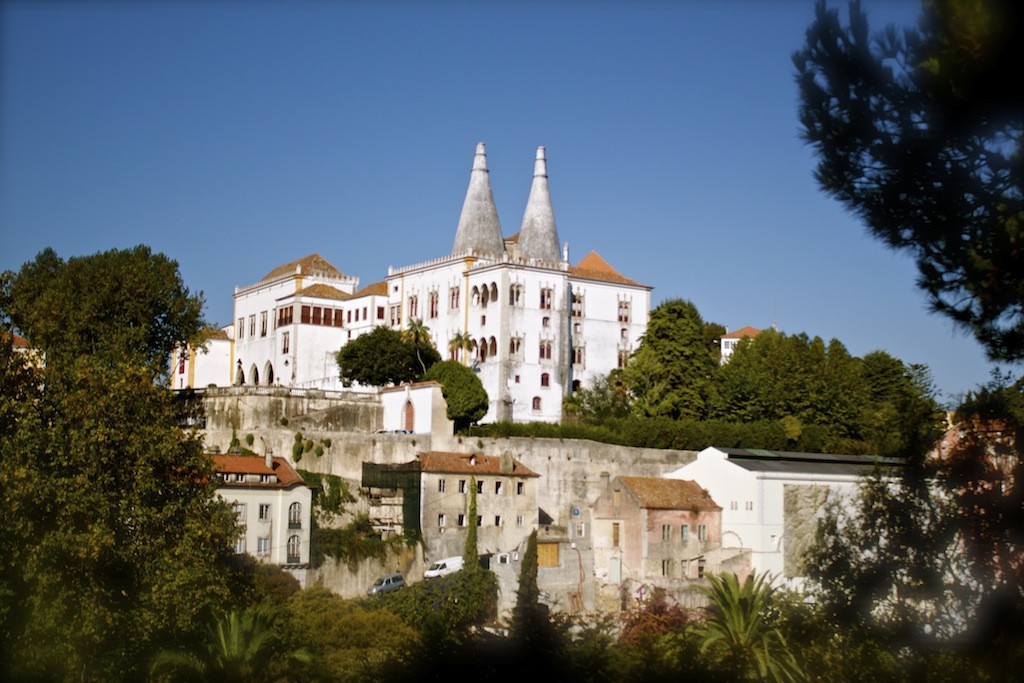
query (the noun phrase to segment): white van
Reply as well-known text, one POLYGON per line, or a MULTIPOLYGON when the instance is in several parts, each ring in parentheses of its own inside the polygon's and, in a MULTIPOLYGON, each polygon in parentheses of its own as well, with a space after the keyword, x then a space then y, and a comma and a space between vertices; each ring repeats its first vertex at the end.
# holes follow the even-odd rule
POLYGON ((443 576, 456 572, 462 569, 463 565, 463 556, 457 556, 442 559, 432 563, 424 573, 424 578, 426 579, 443 576))

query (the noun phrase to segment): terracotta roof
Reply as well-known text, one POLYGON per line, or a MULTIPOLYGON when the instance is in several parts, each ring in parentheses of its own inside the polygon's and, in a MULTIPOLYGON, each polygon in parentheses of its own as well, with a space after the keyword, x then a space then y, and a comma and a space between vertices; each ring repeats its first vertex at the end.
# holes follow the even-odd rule
POLYGON ((210 328, 204 331, 204 336, 206 340, 229 340, 228 332, 222 328, 210 328))
POLYGON ((12 344, 13 348, 21 348, 26 349, 31 347, 27 339, 16 334, 12 334, 12 344))
POLYGON ((353 294, 351 298, 356 298, 365 296, 376 295, 385 296, 388 294, 386 281, 374 283, 366 286, 360 290, 353 294))
MULTIPOLYGON (((212 454, 212 458, 216 473, 224 474, 250 474, 263 475, 272 474, 277 476, 278 483, 264 486, 276 486, 288 488, 297 484, 304 484, 304 481, 292 466, 282 457, 272 457, 272 468, 267 468, 263 456, 223 454, 212 454)), ((238 486, 253 486, 251 482, 221 482, 217 485, 238 486)))
POLYGON ((421 471, 426 472, 461 474, 493 475, 508 474, 512 476, 521 476, 536 477, 541 476, 530 470, 517 460, 512 459, 512 473, 501 472, 501 457, 476 454, 468 454, 445 452, 431 452, 418 455, 421 465, 421 471))
POLYGON ((306 287, 297 292, 296 295, 340 300, 344 301, 353 297, 349 294, 329 285, 321 283, 317 283, 306 287))
POLYGON ((576 265, 568 267, 571 276, 580 278, 638 286, 644 286, 618 272, 599 255, 593 250, 576 265))
POLYGON ((325 259, 318 254, 314 253, 294 261, 276 267, 259 281, 263 282, 294 274, 297 267, 301 265, 301 274, 306 275, 325 275, 333 277, 346 277, 343 273, 325 259))
POLYGON ((692 480, 681 480, 673 479, 619 476, 617 479, 635 495, 643 508, 652 509, 701 510, 722 510, 721 506, 716 503, 705 490, 692 480))
POLYGON ((504 238, 505 243, 514 243, 518 242, 520 236, 520 232, 517 232, 512 235, 504 238))
POLYGON ((721 338, 726 339, 730 339, 753 338, 758 336, 762 331, 751 326, 746 326, 738 330, 724 334, 721 338))

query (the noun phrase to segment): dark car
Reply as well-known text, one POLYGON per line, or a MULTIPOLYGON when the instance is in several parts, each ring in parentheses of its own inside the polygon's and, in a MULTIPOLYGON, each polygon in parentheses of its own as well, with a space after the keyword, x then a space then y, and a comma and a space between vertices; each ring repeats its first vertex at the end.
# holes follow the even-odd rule
POLYGON ((390 593, 399 590, 405 586, 404 576, 400 573, 391 573, 378 578, 374 583, 367 591, 367 595, 381 594, 390 593))

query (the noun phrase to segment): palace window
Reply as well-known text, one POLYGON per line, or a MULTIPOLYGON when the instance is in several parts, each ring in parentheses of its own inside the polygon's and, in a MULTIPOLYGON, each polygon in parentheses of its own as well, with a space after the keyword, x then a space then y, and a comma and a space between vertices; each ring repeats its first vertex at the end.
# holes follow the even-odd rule
POLYGON ((516 494, 519 495, 523 495, 525 491, 525 486, 524 482, 517 482, 516 490, 516 494))
POLYGON ((293 323, 293 306, 286 306, 278 310, 278 321, 277 326, 279 327, 293 323))
POLYGON ((457 518, 458 526, 462 527, 466 526, 466 515, 464 514, 458 514, 457 518))
POLYGON ((667 577, 672 577, 672 559, 663 559, 661 562, 661 570, 662 576, 667 577))
POLYGON ((400 327, 402 322, 401 309, 401 304, 395 304, 390 307, 390 323, 391 327, 400 327))
POLYGON ((239 317, 237 323, 236 327, 237 333, 237 337, 240 339, 244 338, 244 330, 245 332, 244 323, 244 317, 239 317))
POLYGON ((256 333, 256 318, 255 314, 249 316, 249 336, 254 337, 256 333))
POLYGON ((499 480, 495 482, 495 491, 494 491, 496 495, 500 495, 503 491, 503 482, 499 480))
POLYGON ((543 360, 550 360, 552 357, 552 342, 549 340, 541 340, 539 344, 539 358, 543 360))
POLYGON ((442 527, 446 526, 446 515, 442 513, 438 515, 438 527, 442 527))
POLYGON ((289 354, 290 344, 290 332, 282 332, 282 354, 289 354))
POLYGON ((551 309, 553 304, 554 293, 551 288, 544 288, 540 290, 540 309, 551 309))
POLYGON ((428 295, 428 316, 431 320, 437 318, 439 314, 439 293, 436 291, 431 291, 428 295))
POLYGON ((617 366, 619 369, 623 369, 627 367, 630 353, 629 351, 623 350, 618 350, 618 355, 617 366))
POLYGON ((523 285, 519 284, 514 284, 510 286, 509 295, 509 301, 511 306, 522 306, 523 285))
POLYGON ((409 297, 408 308, 409 306, 409 318, 410 320, 414 319, 418 317, 418 295, 414 295, 409 297))
POLYGON ((260 313, 261 319, 261 329, 260 336, 264 338, 267 334, 268 315, 266 311, 260 313))
POLYGON ((459 493, 467 493, 467 480, 463 479, 459 479, 458 489, 459 493))
POLYGON ((521 348, 522 338, 518 337, 511 337, 509 344, 509 352, 511 356, 519 356, 521 352, 521 348))
POLYGON ((581 368, 585 366, 585 347, 581 346, 573 347, 573 364, 581 368))
POLYGON ((540 379, 540 385, 543 387, 550 387, 550 375, 547 373, 542 373, 540 379))
POLYGON ((631 305, 629 301, 618 301, 618 321, 621 322, 626 323, 630 322, 631 312, 631 305))
POLYGON ((582 294, 573 294, 572 298, 571 311, 572 317, 584 317, 584 298, 582 294))
POLYGON ((458 309, 460 304, 460 288, 456 286, 449 289, 449 309, 458 309))
POLYGON ((377 319, 382 321, 385 317, 385 308, 382 306, 378 306, 377 309, 377 319))
POLYGON ((534 397, 532 400, 532 411, 541 411, 541 397, 534 397))
POLYGON ((304 324, 310 323, 310 313, 311 309, 309 305, 302 305, 300 315, 300 322, 304 324))
POLYGON ((321 323, 322 313, 322 309, 318 306, 314 306, 312 309, 312 324, 316 325, 321 323))

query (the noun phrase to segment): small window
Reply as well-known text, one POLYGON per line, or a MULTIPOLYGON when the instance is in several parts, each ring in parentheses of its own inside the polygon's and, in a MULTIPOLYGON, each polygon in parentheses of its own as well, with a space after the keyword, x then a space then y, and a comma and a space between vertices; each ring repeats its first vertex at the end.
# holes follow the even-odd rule
POLYGON ((700 523, 697 527, 697 534, 698 540, 703 541, 707 541, 707 532, 706 525, 700 523))
POLYGON ((482 514, 477 516, 477 521, 476 523, 478 527, 482 527, 482 522, 483 518, 482 514))
POLYGON ((270 537, 261 537, 257 539, 257 557, 268 557, 270 553, 270 537))
POLYGON ((690 528, 689 525, 683 525, 680 527, 681 535, 681 540, 684 544, 689 541, 690 528))
POLYGON ((290 332, 282 332, 282 354, 288 354, 290 350, 290 332))
POLYGON ((550 387, 550 375, 547 373, 542 373, 541 376, 540 383, 542 387, 550 387))
POLYGON ((446 515, 442 513, 438 515, 438 527, 442 527, 446 526, 446 515))
POLYGON ((516 494, 519 495, 523 495, 525 491, 525 487, 524 482, 517 482, 516 487, 516 494))
POLYGON ((541 401, 540 397, 534 397, 532 400, 532 410, 537 411, 541 411, 541 401))
POLYGON ((267 325, 268 321, 267 312, 263 311, 260 315, 261 317, 260 332, 260 336, 264 338, 267 334, 267 325))
POLYGON ((516 520, 516 526, 522 528, 525 524, 525 519, 523 515, 517 515, 516 520))
POLYGON ((612 547, 618 548, 620 544, 620 523, 614 522, 612 525, 612 547))
POLYGON ((458 485, 458 493, 467 493, 467 480, 463 479, 460 479, 458 485))
POLYGON ((246 503, 234 503, 232 507, 238 521, 244 523, 246 515, 246 503))
POLYGON ((446 488, 446 480, 444 479, 439 479, 438 482, 438 492, 442 492, 441 493, 445 492, 446 488))
POLYGON ((697 573, 698 579, 703 579, 705 574, 705 559, 698 559, 698 568, 697 573))
POLYGON ((667 524, 662 526, 662 542, 669 542, 672 537, 672 526, 667 524))
POLYGON ((289 510, 289 529, 298 529, 302 528, 302 508, 301 503, 295 502, 290 505, 289 510))
POLYGON ((494 524, 497 528, 502 526, 502 518, 500 515, 496 515, 494 524))
POLYGON ((663 577, 672 577, 672 559, 663 559, 661 563, 661 572, 663 577))
POLYGON ((271 517, 271 504, 259 504, 259 520, 264 521, 269 521, 271 517))
POLYGON ((458 514, 457 520, 458 522, 458 526, 462 527, 466 526, 466 518, 465 514, 458 514))
POLYGON ((484 492, 484 484, 483 480, 478 480, 476 483, 477 493, 479 494, 483 494, 484 492))
POLYGON ((240 554, 246 552, 246 539, 243 537, 241 537, 236 540, 235 547, 235 552, 240 554))
POLYGON ((292 564, 298 564, 301 560, 300 554, 301 542, 299 536, 293 535, 288 539, 287 546, 287 563, 292 564))
POLYGON ((499 480, 495 482, 494 489, 494 494, 498 495, 502 494, 503 490, 503 482, 499 480))

